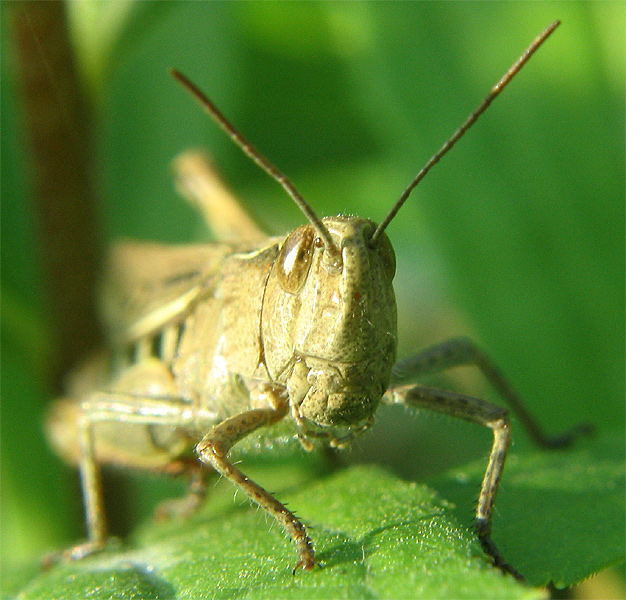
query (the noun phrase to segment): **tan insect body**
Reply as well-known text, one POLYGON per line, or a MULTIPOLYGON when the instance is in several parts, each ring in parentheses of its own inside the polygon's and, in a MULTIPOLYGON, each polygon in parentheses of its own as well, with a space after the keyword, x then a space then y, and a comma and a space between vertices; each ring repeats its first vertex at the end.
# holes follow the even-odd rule
POLYGON ((106 539, 98 463, 111 463, 191 475, 190 495, 166 507, 164 512, 180 514, 195 509, 204 495, 207 466, 227 478, 282 524, 297 546, 300 566, 308 570, 316 564, 313 546, 304 526, 284 505, 237 469, 228 459, 230 448, 258 429, 272 437, 274 425, 283 420, 308 451, 317 441, 340 447, 368 428, 381 401, 440 411, 493 429, 494 440, 476 511, 477 529, 482 546, 497 566, 521 579, 521 575, 506 562, 491 538, 491 514, 511 434, 507 410, 473 397, 407 383, 417 376, 467 363, 476 366, 508 402, 536 442, 550 447, 568 445, 584 427, 557 438, 547 438, 492 361, 467 339, 454 339, 422 351, 396 367, 397 328, 394 290, 395 254, 384 230, 417 182, 464 133, 552 31, 558 21, 541 34, 485 100, 416 177, 379 227, 364 218, 341 216, 319 219, 290 182, 242 137, 203 94, 179 73, 174 73, 240 147, 283 186, 311 221, 283 238, 268 238, 221 183, 202 154, 191 152, 176 161, 178 189, 197 206, 218 239, 216 244, 173 246, 125 241, 112 250, 107 271, 102 309, 110 341, 109 358, 98 357, 74 375, 67 397, 54 404, 48 428, 52 443, 69 460, 79 464, 82 476, 89 540, 65 553, 67 558, 80 558, 103 547, 106 539))

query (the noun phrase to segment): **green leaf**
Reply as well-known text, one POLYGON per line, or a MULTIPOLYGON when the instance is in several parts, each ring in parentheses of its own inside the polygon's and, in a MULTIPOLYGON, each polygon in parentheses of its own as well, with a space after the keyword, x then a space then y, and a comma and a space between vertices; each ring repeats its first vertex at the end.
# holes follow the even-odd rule
POLYGON ((129 18, 134 3, 130 0, 119 0, 115 2, 104 2, 97 0, 89 0, 79 3, 67 3, 68 18, 79 65, 88 89, 97 96, 101 93, 100 89, 104 78, 104 73, 108 68, 111 58, 111 52, 129 18))
MULTIPOLYGON (((313 572, 291 571, 297 560, 293 546, 263 512, 232 501, 232 488, 223 485, 203 512, 182 523, 148 524, 135 533, 132 549, 109 551, 74 564, 58 566, 36 578, 21 592, 20 599, 67 598, 350 598, 542 598, 543 591, 520 584, 489 565, 469 525, 472 502, 485 465, 483 461, 436 482, 437 492, 425 485, 401 480, 376 466, 357 466, 309 481, 291 465, 254 466, 249 470, 263 482, 283 483, 279 495, 308 525, 317 550, 319 565, 313 572)), ((561 585, 570 584, 623 559, 623 465, 616 442, 606 440, 569 453, 540 453, 510 457, 494 527, 494 536, 506 556, 534 585, 554 580, 561 585)))

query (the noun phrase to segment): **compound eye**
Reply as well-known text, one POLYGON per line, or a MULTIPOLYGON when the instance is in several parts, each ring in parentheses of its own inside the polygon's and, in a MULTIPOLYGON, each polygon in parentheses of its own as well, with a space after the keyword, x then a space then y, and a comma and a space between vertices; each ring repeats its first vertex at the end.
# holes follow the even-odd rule
MULTIPOLYGON (((392 282, 396 271, 396 256, 391 242, 388 236, 383 232, 374 247, 370 246, 371 250, 378 253, 381 258, 383 273, 387 282, 392 282)), ((363 228, 363 233, 366 244, 368 244, 376 228, 375 224, 370 222, 365 224, 363 228)))
POLYGON ((308 225, 297 228, 291 233, 285 241, 279 253, 277 260, 277 273, 280 284, 284 291, 295 295, 302 287, 307 277, 310 268, 315 238, 315 232, 312 226, 308 225))
POLYGON ((379 240, 378 249, 382 260, 384 273, 388 281, 391 282, 395 276, 396 268, 396 258, 394 249, 388 236, 383 231, 383 233, 379 240))

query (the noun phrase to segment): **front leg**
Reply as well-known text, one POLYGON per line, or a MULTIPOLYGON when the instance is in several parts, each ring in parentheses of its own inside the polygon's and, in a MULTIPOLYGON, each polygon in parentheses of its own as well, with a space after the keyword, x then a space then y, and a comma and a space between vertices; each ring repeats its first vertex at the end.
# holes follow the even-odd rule
POLYGON ((533 440, 540 446, 551 449, 568 447, 581 435, 589 435, 594 429, 590 424, 580 424, 558 436, 548 436, 527 408, 525 404, 495 362, 468 338, 453 338, 442 343, 430 347, 398 363, 394 368, 392 378, 392 387, 422 375, 439 372, 449 368, 465 365, 476 366, 490 383, 509 404, 533 440))
POLYGON ((485 474, 482 483, 476 511, 476 527, 478 536, 484 551, 492 558, 495 566, 512 575, 522 582, 524 577, 514 568, 508 564, 491 538, 492 512, 510 441, 510 424, 507 410, 479 399, 462 395, 452 392, 418 386, 404 386, 388 391, 384 398, 384 402, 404 404, 416 408, 432 410, 488 427, 493 431, 494 439, 485 474))
POLYGON ((272 425, 283 418, 287 413, 288 409, 286 401, 276 401, 273 408, 248 410, 232 417, 215 426, 196 447, 200 459, 235 484, 254 502, 264 509, 280 523, 296 544, 300 559, 293 571, 301 566, 307 570, 313 569, 315 563, 313 546, 304 526, 297 517, 267 491, 246 476, 229 461, 227 456, 233 445, 260 427, 272 425))

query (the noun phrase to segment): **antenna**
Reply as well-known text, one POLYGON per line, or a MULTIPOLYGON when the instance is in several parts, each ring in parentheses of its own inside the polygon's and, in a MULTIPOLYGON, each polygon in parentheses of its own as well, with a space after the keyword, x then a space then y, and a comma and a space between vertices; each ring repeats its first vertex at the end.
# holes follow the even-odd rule
POLYGON ((171 69, 171 75, 199 102, 202 107, 239 148, 262 169, 282 186, 303 212, 314 227, 324 243, 325 248, 334 253, 339 252, 332 240, 328 230, 309 204, 304 199, 288 178, 271 163, 251 144, 235 128, 204 93, 186 77, 176 69, 171 69))
POLYGON ((535 52, 560 24, 560 21, 556 20, 545 29, 531 44, 526 50, 493 87, 487 96, 469 116, 466 120, 431 158, 410 183, 393 206, 385 218, 376 229, 370 240, 370 247, 374 247, 384 231, 396 215, 412 191, 434 165, 439 162, 442 158, 467 131, 520 70, 535 52))

